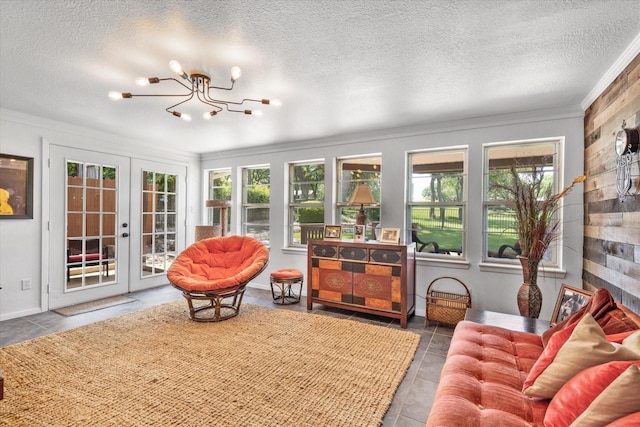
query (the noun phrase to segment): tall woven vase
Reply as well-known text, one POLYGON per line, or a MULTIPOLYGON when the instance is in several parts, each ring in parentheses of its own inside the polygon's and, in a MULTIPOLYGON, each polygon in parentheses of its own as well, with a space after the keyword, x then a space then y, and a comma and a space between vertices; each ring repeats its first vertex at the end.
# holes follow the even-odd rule
POLYGON ((535 259, 524 257, 518 257, 521 263, 523 271, 523 282, 517 294, 517 301, 520 314, 523 316, 534 318, 538 318, 541 310, 542 302, 542 294, 540 289, 537 285, 537 278, 540 259, 535 259))

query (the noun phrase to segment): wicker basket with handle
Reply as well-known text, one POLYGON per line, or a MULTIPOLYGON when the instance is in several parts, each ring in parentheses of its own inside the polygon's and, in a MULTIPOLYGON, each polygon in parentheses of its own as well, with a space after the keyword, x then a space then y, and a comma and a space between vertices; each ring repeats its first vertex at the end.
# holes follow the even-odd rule
POLYGON ((463 282, 455 277, 445 276, 434 279, 427 288, 426 300, 426 313, 424 327, 426 327, 428 321, 435 321, 448 324, 455 325, 465 317, 466 309, 472 307, 471 296, 469 290, 463 282), (464 289, 464 293, 456 293, 442 291, 435 289, 448 279, 458 283, 464 289))

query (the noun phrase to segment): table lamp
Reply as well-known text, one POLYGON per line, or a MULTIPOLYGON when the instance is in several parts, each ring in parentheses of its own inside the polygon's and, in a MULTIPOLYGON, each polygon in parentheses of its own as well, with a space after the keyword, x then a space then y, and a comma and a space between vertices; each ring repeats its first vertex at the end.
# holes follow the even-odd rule
POLYGON ((369 187, 365 184, 359 184, 355 189, 349 201, 350 206, 356 205, 360 204, 360 209, 356 219, 356 224, 361 225, 366 224, 367 218, 366 214, 363 207, 365 205, 374 205, 376 202, 373 197, 369 187))

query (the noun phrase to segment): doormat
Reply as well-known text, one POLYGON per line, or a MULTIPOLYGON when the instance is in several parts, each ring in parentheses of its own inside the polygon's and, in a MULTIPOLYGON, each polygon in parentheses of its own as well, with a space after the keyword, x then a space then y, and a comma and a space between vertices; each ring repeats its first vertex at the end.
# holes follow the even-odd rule
POLYGON ((129 303, 136 301, 137 300, 123 295, 121 295, 88 302, 66 307, 59 308, 54 310, 53 311, 64 316, 71 316, 102 309, 118 305, 129 303))

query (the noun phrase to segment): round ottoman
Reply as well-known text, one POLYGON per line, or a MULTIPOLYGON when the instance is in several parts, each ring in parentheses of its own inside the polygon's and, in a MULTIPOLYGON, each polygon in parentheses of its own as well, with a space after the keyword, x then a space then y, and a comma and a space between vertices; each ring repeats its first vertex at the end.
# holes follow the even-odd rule
POLYGON ((296 269, 282 269, 271 272, 270 281, 273 299, 274 303, 279 304, 289 304, 298 303, 300 299, 303 282, 303 273, 296 269), (297 295, 292 285, 299 285, 297 295))

